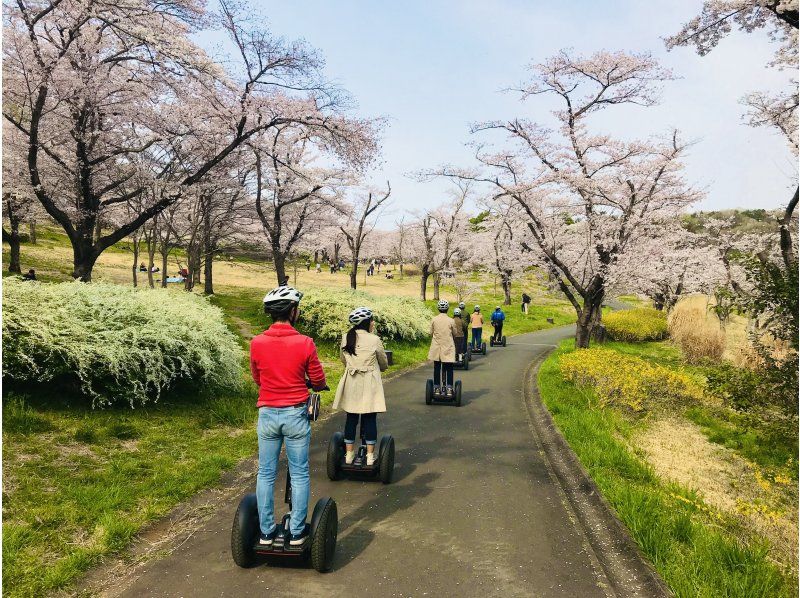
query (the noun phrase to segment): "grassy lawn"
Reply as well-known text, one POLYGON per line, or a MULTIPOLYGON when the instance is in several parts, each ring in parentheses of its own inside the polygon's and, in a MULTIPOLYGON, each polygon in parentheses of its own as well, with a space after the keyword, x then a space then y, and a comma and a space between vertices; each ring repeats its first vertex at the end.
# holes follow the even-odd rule
MULTIPOLYGON (((124 406, 91 410, 84 398, 66 395, 62 389, 5 388, 3 396, 3 586, 8 597, 37 596, 69 588, 81 574, 108 555, 124 550, 138 531, 202 489, 218 484, 222 474, 255 452, 256 387, 250 381, 246 362, 241 364, 245 387, 238 392, 206 394, 177 389, 164 394, 159 402, 132 410, 124 406)), ((228 326, 241 337, 242 344, 269 325, 261 305, 264 289, 274 283, 274 273, 266 264, 245 260, 220 260, 215 267, 216 294, 210 299, 223 310, 228 326)), ((71 252, 63 233, 39 226, 37 245, 22 244, 22 269, 35 268, 41 281, 52 282, 70 280, 71 252)), ((565 303, 544 294, 532 278, 515 289, 515 302, 524 285, 535 298, 529 316, 522 316, 517 305, 508 306, 505 332, 509 335, 549 327, 548 316, 558 325, 574 321, 574 313, 565 303)), ((94 279, 130 285, 132 254, 124 242, 102 254, 94 279)), ((362 290, 382 295, 418 296, 418 277, 387 279, 381 275, 369 278, 362 290)), ((418 342, 386 342, 395 354, 389 374, 425 361, 429 344, 427 338, 418 342)), ((304 289, 344 288, 349 284, 347 274, 299 270, 297 285, 304 289)), ((343 372, 335 342, 320 341, 317 346, 332 390, 343 372)), ((484 282, 481 291, 469 304, 480 303, 487 315, 500 300, 487 277, 477 277, 484 282)), ((324 405, 332 403, 334 391, 323 393, 324 405)), ((442 295, 452 300, 451 290, 445 287, 442 295)), ((436 312, 433 300, 428 302, 432 314, 436 312)), ((6 246, 2 258, 9 260, 6 246)))
MULTIPOLYGON (((797 596, 796 573, 776 564, 767 541, 745 529, 741 518, 704 501, 704 488, 691 488, 659 475, 636 444, 637 436, 651 434, 652 417, 609 408, 599 408, 591 390, 581 389, 562 379, 559 369, 560 356, 573 351, 572 341, 566 341, 542 365, 539 375, 539 385, 543 399, 559 428, 609 502, 655 568, 677 596, 696 597, 739 596, 744 597, 797 596)), ((749 440, 748 432, 735 420, 711 408, 697 407, 689 410, 688 418, 698 422, 713 442, 721 443, 754 462, 768 464, 782 463, 782 476, 797 468, 796 445, 786 444, 783 449, 749 440)), ((642 344, 608 343, 607 347, 655 361, 669 367, 679 367, 680 355, 672 345, 663 342, 642 344)))

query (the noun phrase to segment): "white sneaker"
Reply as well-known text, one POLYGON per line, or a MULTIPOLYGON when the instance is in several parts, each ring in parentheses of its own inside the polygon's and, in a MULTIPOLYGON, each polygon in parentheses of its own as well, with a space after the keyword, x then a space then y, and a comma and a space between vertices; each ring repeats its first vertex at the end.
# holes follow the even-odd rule
POLYGON ((351 465, 353 463, 355 455, 355 451, 346 451, 345 456, 345 462, 347 465, 351 465))
POLYGON ((367 455, 366 462, 367 466, 373 466, 378 456, 374 453, 368 453, 367 455))

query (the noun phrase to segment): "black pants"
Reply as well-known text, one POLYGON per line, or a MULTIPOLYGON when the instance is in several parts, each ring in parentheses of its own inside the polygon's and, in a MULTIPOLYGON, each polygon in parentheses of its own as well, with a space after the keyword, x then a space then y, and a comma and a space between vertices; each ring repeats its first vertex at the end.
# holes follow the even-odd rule
POLYGON ((365 438, 366 444, 376 444, 377 438, 377 413, 366 413, 362 414, 354 413, 347 413, 344 435, 346 443, 354 444, 356 436, 356 428, 359 422, 359 417, 361 422, 361 430, 365 438))
POLYGON ((466 352, 466 345, 467 347, 466 337, 457 337, 453 340, 455 340, 456 347, 456 351, 457 355, 464 355, 466 352))
POLYGON ((500 342, 502 337, 503 322, 501 321, 500 321, 495 323, 494 327, 494 338, 496 342, 500 342))
POLYGON ((442 381, 443 376, 445 379, 445 384, 449 386, 453 386, 453 363, 434 361, 434 386, 440 386, 442 381))

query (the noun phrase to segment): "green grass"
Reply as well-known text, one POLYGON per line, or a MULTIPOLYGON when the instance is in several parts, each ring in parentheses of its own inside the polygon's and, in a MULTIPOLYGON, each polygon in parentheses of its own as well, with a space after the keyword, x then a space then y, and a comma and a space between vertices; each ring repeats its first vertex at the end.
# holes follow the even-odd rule
MULTIPOLYGON (((661 576, 678 597, 721 597, 797 596, 797 580, 782 573, 769 559, 765 545, 740 542, 738 523, 708 508, 695 493, 678 485, 661 480, 643 459, 630 450, 632 434, 646 424, 646 420, 632 419, 617 411, 592 407, 597 404, 590 391, 582 391, 561 378, 558 365, 560 356, 573 350, 571 341, 565 341, 541 366, 538 382, 542 397, 557 425, 606 498, 661 576)), ((643 353, 652 357, 662 351, 669 356, 671 349, 654 347, 659 343, 646 343, 643 353)), ((617 349, 624 344, 611 343, 617 349)), ((627 351, 636 351, 635 347, 628 346, 627 351)))

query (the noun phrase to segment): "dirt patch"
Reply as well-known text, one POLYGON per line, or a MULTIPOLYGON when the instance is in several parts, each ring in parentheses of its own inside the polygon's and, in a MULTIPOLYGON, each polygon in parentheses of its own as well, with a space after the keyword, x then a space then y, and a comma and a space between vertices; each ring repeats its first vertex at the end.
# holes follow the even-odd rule
POLYGON ((798 531, 797 490, 795 484, 778 476, 772 481, 766 479, 759 467, 726 448, 710 442, 698 427, 692 423, 678 418, 656 420, 648 429, 634 439, 635 445, 643 451, 648 461, 659 475, 696 491, 708 505, 737 519, 748 533, 766 538, 771 543, 773 559, 797 573, 798 531))

